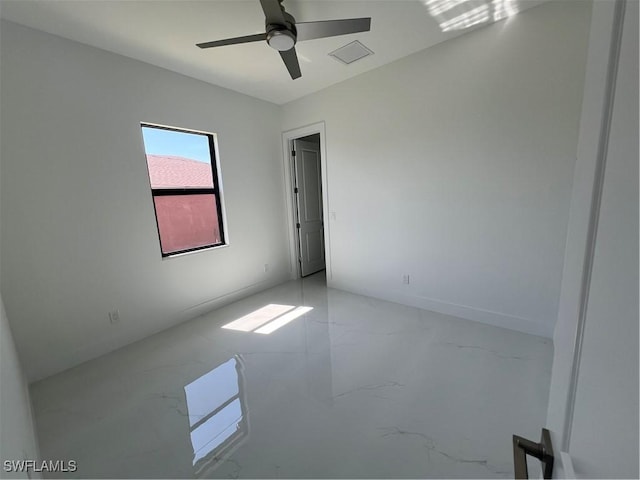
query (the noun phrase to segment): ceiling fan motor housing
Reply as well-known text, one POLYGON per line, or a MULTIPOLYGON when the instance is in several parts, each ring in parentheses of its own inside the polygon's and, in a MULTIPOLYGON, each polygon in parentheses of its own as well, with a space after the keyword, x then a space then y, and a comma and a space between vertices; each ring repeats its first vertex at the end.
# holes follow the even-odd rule
POLYGON ((273 48, 279 51, 287 51, 295 46, 297 39, 297 32, 295 26, 295 20, 293 16, 284 11, 283 10, 283 15, 287 24, 283 25, 279 24, 266 24, 267 39, 267 43, 273 48))

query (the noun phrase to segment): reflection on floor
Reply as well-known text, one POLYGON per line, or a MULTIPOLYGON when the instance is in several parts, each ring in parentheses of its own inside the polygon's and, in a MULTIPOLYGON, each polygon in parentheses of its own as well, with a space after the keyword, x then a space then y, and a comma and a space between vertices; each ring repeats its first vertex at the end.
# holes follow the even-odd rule
POLYGON ((234 357, 184 387, 190 426, 190 434, 194 457, 193 464, 198 473, 207 467, 208 462, 216 464, 232 447, 240 442, 247 434, 246 404, 242 384, 242 375, 243 367, 239 355, 234 357))
POLYGON ((549 340, 327 288, 322 273, 300 281, 290 282, 253 296, 31 386, 42 459, 77 460, 76 477, 141 478, 462 478, 513 477, 511 434, 537 438, 544 423, 553 346, 549 340))

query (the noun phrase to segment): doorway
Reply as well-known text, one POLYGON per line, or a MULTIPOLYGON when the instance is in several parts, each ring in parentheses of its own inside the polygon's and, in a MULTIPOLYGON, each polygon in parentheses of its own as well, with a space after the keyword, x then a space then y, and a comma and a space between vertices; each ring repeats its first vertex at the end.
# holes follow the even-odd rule
POLYGON ((330 260, 328 240, 329 236, 327 220, 327 195, 324 135, 324 123, 283 133, 283 139, 287 200, 289 215, 292 278, 305 277, 326 269, 327 281, 330 277, 330 260))
POLYGON ((322 203, 321 159, 320 148, 320 134, 314 134, 292 140, 291 147, 293 174, 294 211, 296 226, 296 238, 298 249, 298 259, 300 276, 305 277, 325 269, 324 232, 324 223, 322 203))

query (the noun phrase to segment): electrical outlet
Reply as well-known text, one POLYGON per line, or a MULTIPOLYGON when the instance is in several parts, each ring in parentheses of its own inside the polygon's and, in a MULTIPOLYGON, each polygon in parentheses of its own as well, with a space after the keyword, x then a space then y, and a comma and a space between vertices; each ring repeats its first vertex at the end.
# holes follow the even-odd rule
POLYGON ((407 285, 410 284, 410 277, 407 273, 406 275, 403 275, 403 284, 407 285))
POLYGON ((119 310, 115 309, 117 310, 110 311, 108 315, 109 315, 109 320, 111 324, 115 324, 119 323, 120 319, 120 314, 119 310))
POLYGON ((269 271, 269 265, 270 264, 266 263, 264 265, 264 271, 265 273, 269 271))

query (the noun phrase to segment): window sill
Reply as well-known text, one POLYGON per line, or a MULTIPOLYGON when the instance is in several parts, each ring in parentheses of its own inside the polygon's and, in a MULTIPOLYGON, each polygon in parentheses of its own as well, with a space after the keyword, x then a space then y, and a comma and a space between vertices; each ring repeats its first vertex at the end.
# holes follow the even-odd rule
POLYGON ((169 260, 185 256, 190 255, 196 254, 204 252, 208 252, 229 247, 229 243, 226 244, 213 246, 196 250, 166 255, 168 256, 162 256, 162 260, 169 260))

